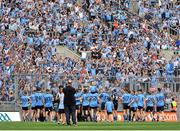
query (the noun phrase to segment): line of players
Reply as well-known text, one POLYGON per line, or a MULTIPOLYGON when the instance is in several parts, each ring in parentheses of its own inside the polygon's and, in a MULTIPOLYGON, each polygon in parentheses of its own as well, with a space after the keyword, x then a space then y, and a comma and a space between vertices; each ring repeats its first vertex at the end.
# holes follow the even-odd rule
MULTIPOLYGON (((97 121, 97 113, 100 112, 100 120, 105 115, 106 120, 110 122, 117 120, 117 114, 118 106, 121 102, 123 106, 124 117, 124 121, 145 121, 145 112, 150 112, 152 120, 155 120, 154 116, 154 112, 158 113, 157 121, 159 121, 159 114, 162 114, 162 120, 163 120, 165 100, 164 94, 160 92, 162 91, 158 87, 158 93, 154 95, 154 94, 149 93, 145 96, 141 90, 137 91, 130 91, 126 88, 124 89, 124 93, 122 96, 110 95, 108 91, 104 90, 99 94, 97 90, 96 86, 92 86, 88 89, 78 89, 75 95, 76 101, 76 117, 79 114, 84 121, 97 121)), ((59 91, 54 97, 51 92, 48 88, 45 93, 40 90, 42 89, 33 90, 33 93, 29 96, 26 90, 21 98, 22 104, 22 115, 24 120, 41 121, 41 119, 48 121, 52 121, 55 115, 58 123, 60 123, 60 118, 63 125, 65 122, 64 99, 63 88, 64 87, 60 86, 59 91), (31 115, 29 119, 29 114, 31 115)))
POLYGON ((146 115, 145 111, 146 112, 150 112, 150 116, 153 122, 154 121, 164 121, 164 115, 165 97, 163 93, 162 93, 160 88, 158 88, 158 92, 155 94, 148 92, 145 96, 142 91, 143 90, 138 90, 138 92, 132 91, 128 91, 130 90, 126 89, 124 94, 123 95, 121 99, 122 100, 123 108, 123 113, 124 121, 145 121, 146 115), (154 116, 155 112, 157 112, 157 117, 154 116))

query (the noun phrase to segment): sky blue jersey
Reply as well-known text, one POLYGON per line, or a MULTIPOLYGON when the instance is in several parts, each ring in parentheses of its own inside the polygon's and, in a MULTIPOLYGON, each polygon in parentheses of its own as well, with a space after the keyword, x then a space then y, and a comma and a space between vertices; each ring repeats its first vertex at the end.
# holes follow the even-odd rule
POLYGON ((147 107, 153 107, 154 105, 154 103, 155 99, 153 95, 147 95, 146 98, 147 101, 146 104, 147 107))
POLYGON ((30 99, 29 96, 22 95, 24 96, 21 97, 22 107, 28 107, 30 105, 29 102, 30 99))
POLYGON ((38 92, 35 94, 36 102, 36 106, 43 106, 44 96, 43 98, 43 93, 38 92))
POLYGON ((80 98, 81 100, 82 92, 77 92, 75 95, 76 101, 76 105, 80 105, 81 103, 80 98))
POLYGON ((36 100, 35 93, 32 93, 30 97, 31 101, 31 107, 35 107, 36 105, 36 100))
POLYGON ((113 102, 111 101, 107 101, 105 105, 107 113, 108 112, 113 112, 114 106, 113 102))
POLYGON ((98 107, 98 93, 93 93, 89 94, 90 103, 90 107, 98 107))
POLYGON ((157 107, 161 107, 165 105, 165 102, 164 101, 165 97, 163 93, 157 93, 156 96, 156 105, 157 107))
POLYGON ((123 94, 122 99, 122 103, 127 104, 129 104, 131 101, 131 97, 132 95, 128 93, 124 93, 126 94, 123 94))
POLYGON ((85 93, 83 94, 82 95, 82 106, 89 106, 89 93, 85 93))
POLYGON ((138 107, 138 103, 137 102, 138 98, 137 95, 132 95, 131 97, 131 101, 133 101, 130 106, 131 107, 136 107, 134 108, 138 107))
POLYGON ((95 86, 90 86, 90 92, 96 92, 97 91, 97 87, 95 86))
POLYGON ((144 94, 138 94, 137 96, 138 102, 138 106, 144 107, 144 102, 145 98, 144 94))
POLYGON ((105 92, 104 92, 100 94, 100 102, 102 103, 103 102, 107 102, 108 100, 109 94, 105 92))
POLYGON ((45 93, 47 94, 44 94, 44 97, 45 107, 52 107, 53 105, 53 95, 49 93, 45 93))

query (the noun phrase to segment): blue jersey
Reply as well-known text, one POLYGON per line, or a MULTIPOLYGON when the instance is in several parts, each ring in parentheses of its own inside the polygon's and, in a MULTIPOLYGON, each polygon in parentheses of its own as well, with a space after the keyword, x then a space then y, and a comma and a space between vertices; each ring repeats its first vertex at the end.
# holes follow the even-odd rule
POLYGON ((139 94, 137 95, 138 101, 138 106, 144 107, 144 102, 145 98, 144 94, 139 94))
POLYGON ((138 102, 137 104, 138 97, 136 95, 132 95, 131 97, 131 101, 133 101, 130 106, 131 107, 138 107, 138 102))
POLYGON ((49 93, 45 94, 44 97, 45 107, 52 107, 53 105, 53 95, 49 93))
POLYGON ((111 101, 107 101, 105 105, 107 113, 108 112, 113 112, 114 106, 113 102, 111 101))
POLYGON ((131 100, 131 94, 127 93, 125 93, 124 95, 123 93, 122 99, 122 103, 127 104, 129 104, 131 100))
POLYGON ((153 107, 154 105, 154 103, 155 99, 153 95, 147 95, 146 98, 147 102, 146 103, 147 107, 153 107))
POLYGON ((98 93, 92 93, 89 95, 90 103, 90 107, 98 107, 98 93))
POLYGON ((156 95, 156 103, 157 107, 160 107, 165 105, 164 101, 165 97, 163 93, 159 93, 157 94, 156 95))
POLYGON ((96 92, 97 91, 97 87, 95 86, 90 86, 90 92, 96 92))
POLYGON ((35 94, 36 102, 36 106, 43 106, 43 99, 44 101, 43 93, 38 92, 38 93, 35 94))
POLYGON ((22 107, 28 107, 30 105, 29 102, 29 96, 24 96, 24 95, 21 97, 22 107))
POLYGON ((110 94, 108 94, 104 92, 104 94, 103 92, 100 96, 101 104, 103 102, 107 102, 109 95, 110 94))
POLYGON ((85 106, 89 106, 89 94, 87 93, 85 94, 83 94, 82 97, 82 105, 85 106))
POLYGON ((36 97, 34 96, 36 96, 33 92, 33 95, 32 93, 30 97, 31 101, 31 107, 35 107, 36 105, 36 97))
POLYGON ((80 98, 81 100, 82 93, 81 92, 77 92, 75 95, 76 101, 76 105, 80 105, 81 103, 80 98))

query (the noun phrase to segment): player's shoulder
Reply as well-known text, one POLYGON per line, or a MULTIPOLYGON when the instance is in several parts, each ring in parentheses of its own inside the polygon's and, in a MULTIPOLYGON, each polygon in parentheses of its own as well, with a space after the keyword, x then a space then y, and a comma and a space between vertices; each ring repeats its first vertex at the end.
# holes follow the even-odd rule
POLYGON ((155 93, 157 94, 155 94, 153 95, 157 97, 161 95, 159 93, 155 93))
POLYGON ((130 94, 126 94, 131 97, 136 96, 134 95, 129 93, 130 94))
POLYGON ((82 96, 83 92, 79 92, 80 96, 82 96))
POLYGON ((123 95, 122 93, 122 97, 126 96, 126 93, 124 93, 123 95))

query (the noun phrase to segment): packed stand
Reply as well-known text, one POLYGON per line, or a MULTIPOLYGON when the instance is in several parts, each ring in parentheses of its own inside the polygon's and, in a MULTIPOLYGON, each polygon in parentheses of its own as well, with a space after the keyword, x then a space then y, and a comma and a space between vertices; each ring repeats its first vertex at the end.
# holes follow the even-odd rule
POLYGON ((173 50, 176 44, 170 41, 166 43, 162 42, 163 34, 151 28, 151 30, 146 23, 136 16, 129 15, 122 11, 116 3, 112 1, 102 1, 98 0, 94 1, 62 1, 35 1, 29 0, 25 1, 19 0, 10 4, 5 4, 5 2, 1 2, 1 10, 0 14, 1 20, 0 28, 1 34, 0 36, 1 64, 0 68, 1 74, 0 86, 1 90, 1 101, 10 101, 15 99, 15 75, 22 74, 18 83, 20 97, 24 90, 27 90, 31 93, 31 89, 34 87, 42 87, 41 80, 43 81, 47 80, 47 88, 54 90, 57 81, 61 81, 62 84, 66 85, 66 79, 73 78, 73 86, 77 88, 79 85, 89 86, 90 81, 95 81, 99 89, 106 87, 112 90, 117 87, 122 88, 133 80, 139 83, 134 86, 141 86, 139 82, 143 82, 150 81, 152 87, 157 87, 158 81, 157 77, 165 77, 164 81, 174 82, 173 76, 179 64, 179 55, 174 56, 171 61, 165 61, 161 50, 169 47, 173 50), (63 44, 80 53, 83 51, 92 51, 92 59, 84 59, 80 62, 77 61, 70 58, 64 58, 60 57, 56 50, 56 45, 60 44, 63 44))
POLYGON ((168 29, 170 29, 169 32, 170 30, 171 37, 176 36, 175 39, 179 39, 179 32, 180 20, 179 22, 180 17, 178 16, 180 16, 179 12, 180 8, 179 4, 180 4, 178 0, 176 1, 177 0, 172 1, 168 0, 162 1, 163 0, 155 1, 143 1, 143 0, 139 2, 139 16, 146 18, 146 19, 152 23, 153 23, 154 27, 159 30, 164 30, 162 31, 168 32, 168 29))

